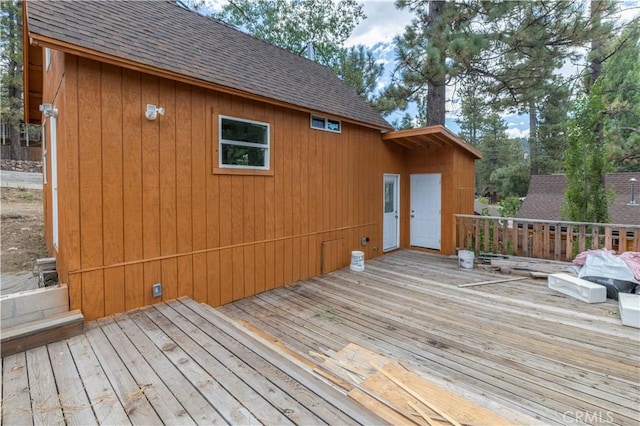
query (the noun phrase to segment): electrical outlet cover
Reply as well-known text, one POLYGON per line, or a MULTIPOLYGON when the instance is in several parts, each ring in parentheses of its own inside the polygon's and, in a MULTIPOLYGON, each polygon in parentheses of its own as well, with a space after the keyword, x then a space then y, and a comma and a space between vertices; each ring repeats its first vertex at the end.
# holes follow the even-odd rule
POLYGON ((157 284, 153 284, 152 289, 152 293, 153 297, 158 297, 162 296, 162 285, 159 283, 155 283, 157 284))

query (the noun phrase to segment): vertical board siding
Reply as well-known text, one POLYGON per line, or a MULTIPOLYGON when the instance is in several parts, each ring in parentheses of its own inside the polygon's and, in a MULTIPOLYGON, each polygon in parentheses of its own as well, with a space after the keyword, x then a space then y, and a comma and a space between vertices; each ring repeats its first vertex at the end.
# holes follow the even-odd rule
MULTIPOLYGON (((142 106, 141 93, 141 76, 139 72, 123 70, 123 124, 122 128, 123 195, 124 251, 124 261, 129 262, 143 258, 143 195, 142 146, 140 142, 142 133, 141 110, 142 106)), ((129 265, 125 267, 125 309, 129 310, 144 305, 144 294, 143 265, 138 265, 129 265)))
POLYGON ((215 92, 108 65, 71 57, 66 96, 71 112, 67 118, 68 152, 78 160, 69 162, 65 177, 71 195, 77 187, 78 199, 66 202, 67 218, 79 218, 65 231, 69 252, 71 305, 81 306, 87 320, 186 295, 215 306, 236 300, 349 264, 351 250, 364 250, 367 258, 379 255, 382 235, 382 179, 384 166, 403 171, 403 150, 387 148, 380 140, 378 131, 344 123, 341 134, 310 129, 308 114, 215 92), (218 114, 267 122, 271 125, 271 175, 222 174, 218 173, 218 114), (165 108, 165 114, 150 122, 144 115, 147 103, 165 108), (161 299, 152 298, 151 285, 162 282, 164 294, 161 299), (323 243, 332 242, 323 263, 323 243), (371 241, 364 249, 359 240, 367 235, 371 241))
MULTIPOLYGON (((102 63, 101 78, 101 111, 102 169, 103 191, 102 193, 103 217, 104 223, 109 225, 103 227, 104 255, 104 265, 110 265, 124 262, 123 182, 123 104, 121 68, 102 63)), ((104 269, 105 316, 125 311, 125 284, 124 267, 104 269)))

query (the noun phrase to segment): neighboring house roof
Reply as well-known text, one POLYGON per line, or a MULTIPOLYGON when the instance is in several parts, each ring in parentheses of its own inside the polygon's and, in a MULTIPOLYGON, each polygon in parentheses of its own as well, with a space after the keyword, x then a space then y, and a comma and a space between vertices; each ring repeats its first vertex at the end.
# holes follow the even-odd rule
POLYGON ((26 1, 28 37, 32 42, 82 56, 92 57, 126 67, 152 72, 159 70, 168 72, 168 76, 175 75, 229 89, 290 105, 350 120, 378 129, 391 129, 390 125, 364 100, 334 74, 329 68, 248 35, 215 19, 203 16, 179 6, 174 1, 26 1))
MULTIPOLYGON (((563 173, 554 175, 532 175, 528 193, 518 214, 519 218, 550 220, 562 220, 561 211, 561 206, 564 202, 564 192, 566 185, 566 177, 563 173)), ((631 199, 631 187, 629 179, 633 177, 640 180, 640 173, 613 173, 605 175, 605 187, 614 189, 615 195, 614 203, 609 207, 610 223, 640 225, 640 205, 632 206, 628 205, 631 199)), ((636 200, 640 199, 640 185, 636 182, 636 200)))
POLYGON ((478 201, 479 200, 474 200, 474 214, 479 215, 483 215, 486 209, 487 214, 492 217, 501 217, 501 215, 498 209, 490 205, 484 204, 478 201))

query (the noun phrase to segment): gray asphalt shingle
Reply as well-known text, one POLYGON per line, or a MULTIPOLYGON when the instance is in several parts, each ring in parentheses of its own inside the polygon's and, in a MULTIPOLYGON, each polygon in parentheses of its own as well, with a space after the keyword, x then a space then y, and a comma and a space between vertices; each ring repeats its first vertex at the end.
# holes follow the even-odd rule
POLYGON ((123 1, 77 1, 27 1, 27 12, 29 33, 129 61, 176 73, 209 83, 276 100, 307 109, 352 120, 382 129, 390 129, 390 125, 371 107, 328 68, 248 35, 215 19, 202 16, 167 0, 123 1))

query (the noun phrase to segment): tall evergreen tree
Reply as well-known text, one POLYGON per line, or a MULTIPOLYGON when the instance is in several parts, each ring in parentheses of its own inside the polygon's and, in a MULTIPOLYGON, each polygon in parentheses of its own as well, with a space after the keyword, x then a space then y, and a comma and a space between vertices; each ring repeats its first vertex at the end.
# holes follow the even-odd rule
POLYGON ((377 91, 378 82, 384 70, 384 64, 377 62, 372 52, 368 50, 362 44, 348 49, 341 49, 336 60, 332 62, 331 66, 338 76, 359 95, 367 100, 372 106, 377 107, 378 98, 377 91))
POLYGON ((464 80, 459 91, 461 108, 460 113, 461 118, 456 120, 460 127, 459 135, 467 142, 475 146, 479 145, 482 135, 482 127, 490 110, 485 99, 478 93, 477 88, 481 84, 479 76, 464 80))
POLYGON ((7 127, 11 143, 11 159, 21 159, 20 140, 20 127, 23 120, 23 111, 22 94, 23 90, 22 73, 22 34, 21 1, 0 1, 0 44, 2 48, 0 54, 0 111, 2 118, 2 124, 7 127))
POLYGON ((635 22, 620 35, 614 42, 617 52, 603 63, 601 80, 604 102, 607 107, 604 119, 604 136, 610 145, 610 157, 613 163, 614 171, 621 172, 640 172, 640 22, 635 22))
POLYGON ((396 50, 398 66, 395 85, 386 92, 387 97, 395 97, 397 106, 402 107, 407 100, 416 101, 426 92, 426 120, 425 125, 444 125, 446 109, 446 86, 465 69, 465 64, 485 46, 485 41, 481 34, 477 34, 471 29, 472 21, 475 16, 475 11, 464 3, 456 2, 397 0, 396 5, 400 8, 405 8, 414 13, 415 17, 406 29, 402 37, 396 38, 396 50))
POLYGON ((537 164, 530 166, 540 174, 562 173, 564 153, 567 146, 567 132, 568 112, 570 108, 572 90, 561 77, 557 77, 545 87, 545 94, 538 100, 537 113, 537 134, 533 143, 537 143, 537 156, 530 159, 537 164))
POLYGON ((565 173, 567 177, 567 186, 565 192, 565 203, 562 210, 567 219, 574 221, 604 223, 609 221, 608 206, 608 197, 603 181, 603 177, 610 169, 610 164, 607 159, 607 147, 598 133, 598 129, 601 125, 605 107, 602 97, 601 89, 597 82, 591 85, 590 93, 582 96, 574 102, 573 113, 568 125, 568 147, 565 153, 565 173))

